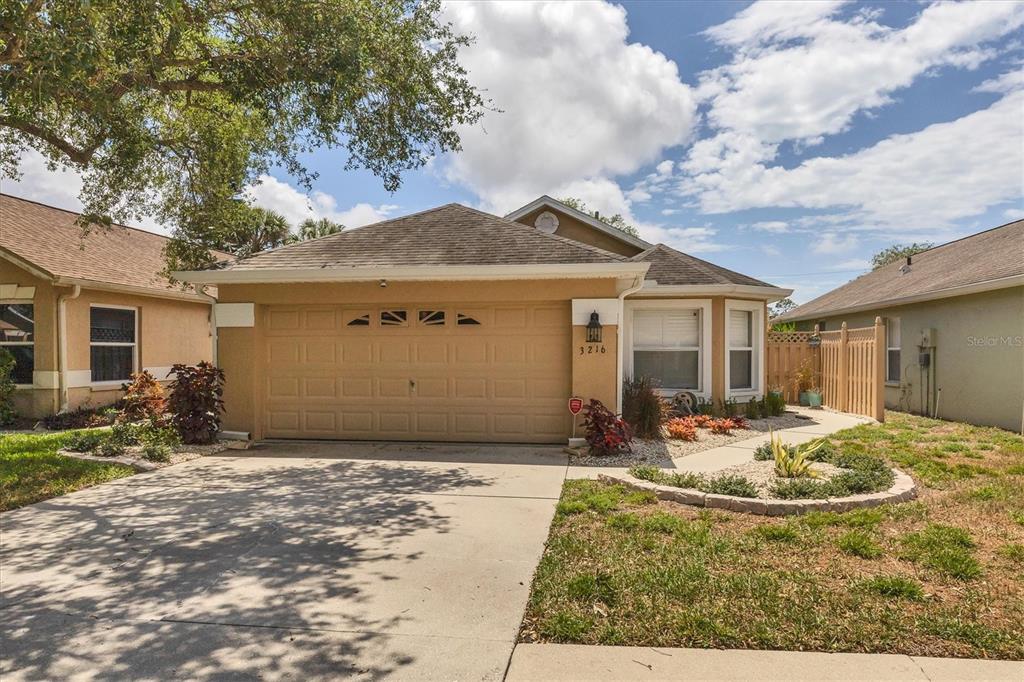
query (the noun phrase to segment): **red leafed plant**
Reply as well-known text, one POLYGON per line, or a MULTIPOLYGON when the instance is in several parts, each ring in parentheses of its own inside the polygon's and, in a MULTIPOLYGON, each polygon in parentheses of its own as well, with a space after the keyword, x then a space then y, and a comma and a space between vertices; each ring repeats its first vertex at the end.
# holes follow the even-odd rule
POLYGON ((130 382, 122 385, 122 389, 125 393, 122 403, 122 407, 117 418, 117 422, 133 422, 158 419, 163 415, 167 408, 167 401, 163 388, 155 378, 147 370, 132 374, 130 382))
POLYGON ((743 429, 747 428, 746 420, 741 417, 727 417, 712 420, 707 424, 712 433, 719 434, 728 434, 734 429, 743 429))
POLYGON ((207 444, 213 442, 219 429, 223 407, 223 388, 225 377, 222 370, 207 362, 200 362, 196 367, 176 363, 170 372, 175 378, 171 384, 169 407, 172 413, 171 421, 181 437, 182 441, 187 444, 207 444))
POLYGON ((632 432, 628 424, 622 419, 606 408, 601 401, 592 398, 584 410, 584 418, 585 438, 589 446, 591 454, 603 456, 613 455, 631 449, 632 432))
POLYGON ((710 415, 704 414, 697 414, 689 417, 693 422, 696 427, 707 428, 712 421, 714 421, 710 415))
POLYGON ((690 417, 682 418, 677 417, 669 420, 666 424, 666 430, 669 437, 673 439, 688 441, 695 441, 697 438, 696 426, 690 417))

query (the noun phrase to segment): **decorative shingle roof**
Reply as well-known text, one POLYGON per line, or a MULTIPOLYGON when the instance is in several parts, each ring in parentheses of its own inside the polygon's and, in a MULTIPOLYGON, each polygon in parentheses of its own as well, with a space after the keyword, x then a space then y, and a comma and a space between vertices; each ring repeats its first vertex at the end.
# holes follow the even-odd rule
POLYGON ((764 282, 713 264, 678 251, 663 244, 659 244, 630 258, 631 261, 652 263, 645 279, 657 281, 658 285, 706 285, 731 284, 764 287, 774 286, 764 282))
POLYGON ((143 230, 117 225, 107 228, 95 227, 83 236, 82 229, 76 222, 80 214, 0 193, 0 248, 56 278, 63 278, 147 289, 157 292, 183 294, 181 287, 173 285, 160 274, 165 265, 163 249, 169 238, 143 230))
POLYGON ((929 294, 1024 275, 1024 219, 944 244, 912 256, 909 269, 905 268, 905 261, 894 262, 863 275, 779 317, 778 320, 794 320, 815 319, 846 310, 885 307, 887 303, 911 297, 920 297, 924 301, 929 294))
POLYGON ((547 234, 528 226, 453 203, 410 215, 259 253, 224 266, 226 271, 293 269, 426 266, 575 264, 627 262, 625 257, 565 238, 547 234))

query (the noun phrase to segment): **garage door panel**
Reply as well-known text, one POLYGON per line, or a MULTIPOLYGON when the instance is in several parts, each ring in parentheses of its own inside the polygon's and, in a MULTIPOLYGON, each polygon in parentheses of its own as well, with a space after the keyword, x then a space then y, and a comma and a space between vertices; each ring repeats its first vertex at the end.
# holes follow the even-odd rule
POLYGON ((263 415, 269 437, 532 442, 560 442, 568 433, 570 423, 564 405, 570 390, 571 350, 569 306, 567 302, 547 304, 507 304, 492 306, 445 304, 370 306, 273 306, 265 314, 266 373, 263 415), (405 311, 405 323, 381 325, 381 319, 395 320, 395 311, 405 311), (479 324, 456 324, 459 319, 475 321, 479 324))

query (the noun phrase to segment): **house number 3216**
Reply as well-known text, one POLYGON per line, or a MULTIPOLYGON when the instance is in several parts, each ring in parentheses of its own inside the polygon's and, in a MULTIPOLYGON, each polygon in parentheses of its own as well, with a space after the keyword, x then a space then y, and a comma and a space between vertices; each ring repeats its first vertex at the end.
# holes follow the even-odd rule
POLYGON ((602 354, 606 353, 606 349, 604 345, 591 344, 587 344, 587 345, 579 347, 579 354, 582 355, 599 353, 602 354))

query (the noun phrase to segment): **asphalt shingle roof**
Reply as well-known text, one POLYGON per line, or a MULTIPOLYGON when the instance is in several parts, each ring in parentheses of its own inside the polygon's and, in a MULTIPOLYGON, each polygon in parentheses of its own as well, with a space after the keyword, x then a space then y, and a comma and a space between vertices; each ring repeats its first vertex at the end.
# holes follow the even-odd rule
POLYGON ((678 251, 663 244, 659 244, 629 259, 638 262, 647 262, 652 263, 645 279, 657 281, 659 285, 699 285, 732 284, 767 287, 774 286, 678 251))
POLYGON ((453 203, 406 216, 263 252, 233 262, 224 268, 230 271, 321 268, 541 264, 603 263, 625 262, 625 257, 565 238, 541 232, 535 228, 453 203))
POLYGON ((882 307, 890 301, 1024 274, 1024 219, 936 247, 913 256, 909 273, 900 271, 906 260, 895 262, 861 276, 781 316, 779 320, 798 320, 821 317, 832 313, 853 308, 882 307))
POLYGON ((82 229, 76 222, 80 214, 0 193, 0 247, 54 276, 149 289, 162 292, 171 290, 181 294, 181 289, 159 274, 165 265, 163 249, 169 238, 143 230, 117 225, 108 228, 96 227, 83 236, 82 229))

